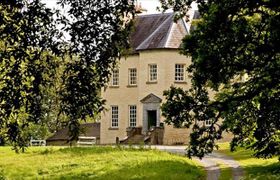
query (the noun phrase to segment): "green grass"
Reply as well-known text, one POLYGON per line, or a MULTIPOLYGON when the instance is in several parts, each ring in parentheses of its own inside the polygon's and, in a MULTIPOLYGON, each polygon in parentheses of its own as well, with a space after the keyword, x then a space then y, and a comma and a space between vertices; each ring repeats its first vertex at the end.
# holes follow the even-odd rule
POLYGON ((48 147, 33 147, 28 149, 26 153, 17 154, 8 147, 0 147, 0 179, 111 179, 193 179, 205 179, 205 171, 194 161, 192 161, 186 158, 155 150, 140 150, 124 148, 101 147, 83 148, 70 148, 48 147))
POLYGON ((275 180, 280 179, 280 163, 276 157, 271 159, 262 159, 256 158, 252 156, 253 152, 249 150, 242 148, 238 148, 237 151, 231 152, 230 151, 229 144, 227 143, 222 143, 218 145, 220 147, 218 151, 232 157, 237 161, 238 161, 245 171, 245 179, 252 179, 267 180, 272 179, 270 180, 275 180))
POLYGON ((219 180, 227 180, 232 179, 232 171, 230 167, 228 165, 221 163, 218 162, 219 167, 220 169, 220 173, 219 180))

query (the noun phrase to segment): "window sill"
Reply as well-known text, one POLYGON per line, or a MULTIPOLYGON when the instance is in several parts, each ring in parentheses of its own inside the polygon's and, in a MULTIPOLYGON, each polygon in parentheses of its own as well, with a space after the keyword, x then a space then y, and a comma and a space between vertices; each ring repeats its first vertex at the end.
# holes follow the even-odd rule
POLYGON ((108 128, 108 130, 119 130, 119 128, 117 127, 112 127, 108 128))
POLYGON ((129 88, 137 87, 137 85, 127 85, 128 89, 129 88))
POLYGON ((113 85, 115 86, 112 85, 108 87, 111 88, 119 88, 119 85, 113 85))
POLYGON ((146 84, 157 84, 157 81, 147 81, 146 84))
POLYGON ((175 84, 187 84, 187 82, 185 81, 174 81, 175 84))

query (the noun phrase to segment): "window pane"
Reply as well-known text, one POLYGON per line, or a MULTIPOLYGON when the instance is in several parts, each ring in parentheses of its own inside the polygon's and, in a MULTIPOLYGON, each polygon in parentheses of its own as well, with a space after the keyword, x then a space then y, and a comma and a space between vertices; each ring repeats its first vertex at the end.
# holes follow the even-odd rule
POLYGON ((112 86, 118 86, 119 84, 119 70, 117 69, 115 70, 113 70, 112 77, 112 86))
POLYGON ((137 83, 137 69, 135 68, 131 69, 129 69, 129 85, 136 85, 137 83))
POLYGON ((149 65, 149 81, 157 81, 157 65, 156 64, 153 64, 149 65))
POLYGON ((205 120, 205 126, 211 126, 212 122, 211 120, 205 120))
POLYGON ((184 81, 185 79, 185 72, 184 65, 182 64, 175 64, 175 81, 184 81))
POLYGON ((111 109, 111 115, 112 113, 111 122, 111 126, 114 127, 118 127, 118 106, 112 106, 111 109))
POLYGON ((129 126, 132 127, 136 127, 136 120, 137 114, 137 110, 136 106, 129 106, 129 126))

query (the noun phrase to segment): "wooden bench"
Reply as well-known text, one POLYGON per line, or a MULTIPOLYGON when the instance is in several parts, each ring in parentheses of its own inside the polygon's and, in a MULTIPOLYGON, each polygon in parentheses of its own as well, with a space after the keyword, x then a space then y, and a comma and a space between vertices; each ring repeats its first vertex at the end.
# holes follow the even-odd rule
POLYGON ((37 140, 31 139, 30 142, 30 146, 46 146, 46 140, 37 140))
POLYGON ((96 137, 84 136, 79 136, 78 138, 77 145, 78 147, 83 146, 92 146, 96 144, 96 137))

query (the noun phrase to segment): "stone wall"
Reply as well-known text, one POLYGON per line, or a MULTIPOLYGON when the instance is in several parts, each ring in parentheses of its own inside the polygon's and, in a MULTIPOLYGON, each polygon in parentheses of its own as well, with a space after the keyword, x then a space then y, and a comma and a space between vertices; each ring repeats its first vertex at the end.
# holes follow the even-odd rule
POLYGON ((165 125, 164 128, 164 139, 163 143, 167 145, 173 145, 188 144, 189 140, 189 137, 191 130, 186 128, 175 128, 171 125, 165 125))
MULTIPOLYGON (((190 87, 190 81, 186 72, 186 82, 174 82, 175 68, 175 64, 185 64, 186 68, 190 63, 190 58, 179 54, 179 50, 164 49, 160 50, 152 50, 140 51, 139 54, 132 55, 121 59, 119 65, 119 86, 113 88, 109 83, 102 93, 102 97, 107 100, 105 106, 106 110, 101 113, 101 144, 114 144, 118 136, 120 140, 126 138, 126 128, 129 127, 129 105, 137 105, 137 120, 136 127, 142 126, 144 130, 143 123, 143 115, 145 114, 143 110, 143 104, 139 101, 151 93, 163 99, 163 91, 167 89, 172 85, 186 89, 190 87), (111 128, 111 106, 116 104, 119 108, 119 128, 111 128), (137 86, 128 86, 128 68, 137 68, 137 86), (149 64, 157 64, 157 82, 150 83, 148 78, 149 76, 149 70, 148 68, 149 64)), ((159 117, 159 122, 163 122, 163 118, 159 117)))

